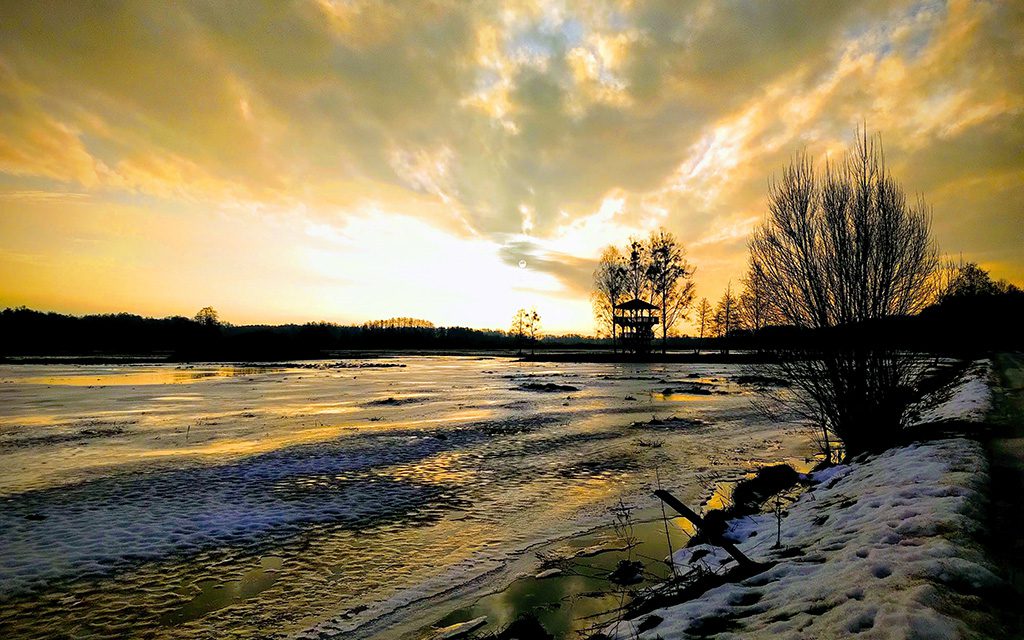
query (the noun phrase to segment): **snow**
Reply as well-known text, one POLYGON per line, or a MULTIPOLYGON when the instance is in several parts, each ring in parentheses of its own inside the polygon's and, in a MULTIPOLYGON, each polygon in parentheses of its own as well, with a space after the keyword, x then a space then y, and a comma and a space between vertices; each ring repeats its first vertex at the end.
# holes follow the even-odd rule
POLYGON ((909 427, 933 423, 964 422, 982 422, 991 407, 992 397, 991 385, 992 371, 991 363, 987 360, 980 360, 974 362, 953 384, 927 397, 908 411, 909 427))
POLYGON ((739 543, 757 535, 762 525, 762 521, 770 517, 766 515, 758 515, 756 516, 747 516, 735 519, 727 523, 727 526, 723 536, 725 540, 735 543, 739 543))
POLYGON ((850 472, 851 468, 849 465, 842 464, 840 465, 834 465, 813 473, 811 475, 811 479, 815 482, 820 484, 827 483, 835 478, 843 476, 850 472))
MULTIPOLYGON (((814 474, 818 484, 791 506, 782 524, 782 547, 799 549, 803 554, 782 559, 774 551, 776 520, 772 514, 734 520, 729 532, 742 551, 757 561, 777 563, 763 573, 740 582, 716 587, 697 599, 651 612, 664 620, 654 628, 638 634, 635 623, 623 622, 605 629, 609 636, 620 638, 676 638, 705 637, 728 638, 833 638, 854 635, 865 638, 954 638, 978 636, 993 622, 980 612, 979 595, 1001 583, 977 542, 981 530, 987 481, 987 461, 979 443, 961 438, 916 444, 890 450, 861 463, 836 467, 814 474)), ((688 549, 675 554, 678 563, 686 560, 688 549)))
POLYGON ((736 563, 725 550, 717 546, 706 544, 702 544, 691 547, 685 547, 675 552, 671 557, 673 566, 676 567, 676 573, 682 575, 692 568, 699 567, 712 572, 718 573, 724 568, 729 568, 736 563))

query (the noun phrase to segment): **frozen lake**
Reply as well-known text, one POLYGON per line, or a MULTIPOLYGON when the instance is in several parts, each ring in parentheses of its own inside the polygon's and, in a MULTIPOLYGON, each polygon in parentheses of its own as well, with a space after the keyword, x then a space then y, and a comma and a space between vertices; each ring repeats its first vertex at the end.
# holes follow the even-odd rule
POLYGON ((339 363, 290 363, 272 367, 141 365, 9 365, 0 367, 0 634, 10 638, 86 637, 215 638, 290 637, 326 621, 349 637, 404 634, 412 617, 442 617, 445 604, 480 587, 496 588, 531 561, 529 549, 609 523, 609 507, 622 497, 649 506, 657 467, 663 484, 692 505, 702 501, 716 479, 735 477, 756 463, 801 458, 811 452, 807 433, 792 425, 770 424, 753 409, 757 389, 738 381, 739 367, 717 364, 544 364, 497 358, 414 356, 339 363), (672 416, 691 420, 668 428, 632 424, 672 416))

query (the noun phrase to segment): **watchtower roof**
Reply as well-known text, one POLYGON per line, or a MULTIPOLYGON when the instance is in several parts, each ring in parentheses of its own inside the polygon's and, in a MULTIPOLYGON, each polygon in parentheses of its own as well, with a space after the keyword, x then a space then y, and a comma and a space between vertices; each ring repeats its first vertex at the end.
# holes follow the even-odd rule
POLYGON ((659 309, 658 307, 638 298, 634 298, 634 299, 615 305, 613 309, 631 311, 635 310, 647 310, 651 311, 659 309))

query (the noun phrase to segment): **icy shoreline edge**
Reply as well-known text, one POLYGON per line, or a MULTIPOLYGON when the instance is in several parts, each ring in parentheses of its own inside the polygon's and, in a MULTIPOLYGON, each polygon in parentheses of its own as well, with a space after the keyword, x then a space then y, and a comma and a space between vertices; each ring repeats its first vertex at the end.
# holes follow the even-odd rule
MULTIPOLYGON (((984 445, 965 436, 901 446, 852 464, 834 467, 814 475, 817 484, 789 509, 782 525, 782 549, 795 556, 782 558, 774 548, 776 520, 769 514, 732 521, 730 533, 741 549, 753 559, 777 564, 763 573, 743 581, 714 588, 693 600, 656 610, 637 619, 610 625, 604 632, 611 638, 773 637, 806 638, 860 637, 871 638, 964 638, 1002 637, 991 601, 1004 584, 983 547, 990 481, 984 445)), ((989 363, 975 363, 928 415, 935 422, 971 423, 982 420, 991 400, 989 363)))

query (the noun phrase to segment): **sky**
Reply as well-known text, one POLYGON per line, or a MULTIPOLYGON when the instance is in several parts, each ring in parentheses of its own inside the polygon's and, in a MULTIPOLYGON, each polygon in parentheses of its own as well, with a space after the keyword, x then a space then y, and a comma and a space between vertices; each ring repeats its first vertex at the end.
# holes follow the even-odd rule
POLYGON ((698 295, 714 300, 745 270, 747 236, 765 214, 768 180, 801 150, 822 162, 840 155, 859 125, 881 135, 888 165, 910 194, 921 194, 933 209, 933 231, 942 251, 980 264, 996 277, 1024 282, 1024 5, 1018 2, 704 2, 611 0, 571 2, 288 0, 268 2, 8 2, 0 5, 0 305, 79 313, 127 311, 152 316, 187 315, 209 304, 234 324, 326 321, 352 323, 395 316, 421 317, 440 325, 507 328, 516 309, 536 306, 546 332, 592 332, 591 275, 602 247, 664 227, 679 236, 693 265, 698 295))

